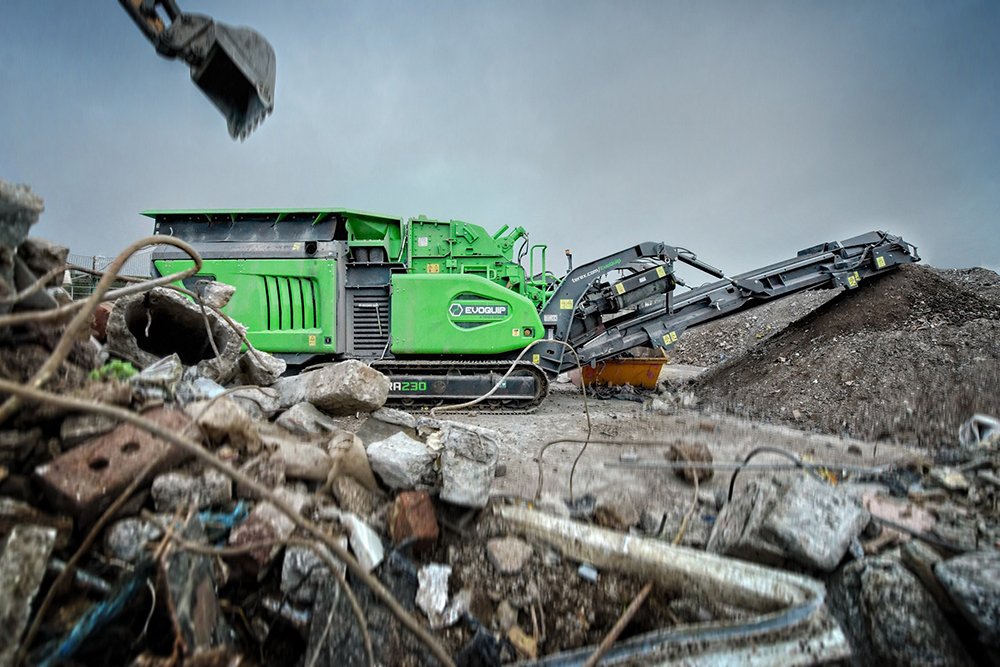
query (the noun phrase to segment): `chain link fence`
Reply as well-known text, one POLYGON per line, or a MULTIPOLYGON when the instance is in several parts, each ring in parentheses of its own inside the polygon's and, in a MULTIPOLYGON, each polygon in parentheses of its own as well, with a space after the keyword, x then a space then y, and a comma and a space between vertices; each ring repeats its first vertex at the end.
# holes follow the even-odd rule
MULTIPOLYGON (((87 298, 93 291, 100 277, 83 271, 71 269, 66 274, 63 286, 74 300, 87 298)), ((151 274, 151 263, 152 249, 135 254, 126 261, 119 274, 123 276, 142 278, 149 278, 151 274)), ((70 253, 67 259, 68 264, 99 272, 105 271, 116 257, 98 255, 92 256, 70 253)))

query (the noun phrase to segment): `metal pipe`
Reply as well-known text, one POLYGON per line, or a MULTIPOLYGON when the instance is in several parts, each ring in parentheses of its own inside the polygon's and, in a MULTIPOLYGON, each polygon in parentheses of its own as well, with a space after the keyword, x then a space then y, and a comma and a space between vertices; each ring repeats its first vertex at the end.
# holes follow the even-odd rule
MULTIPOLYGON (((799 469, 803 466, 792 464, 744 464, 737 462, 686 462, 664 461, 624 461, 620 462, 605 462, 604 466, 610 468, 661 469, 681 469, 685 468, 723 470, 752 470, 769 471, 792 470, 799 469)), ((815 467, 854 473, 875 475, 886 472, 890 469, 890 466, 878 467, 870 467, 849 465, 827 462, 812 462, 809 464, 815 467)))

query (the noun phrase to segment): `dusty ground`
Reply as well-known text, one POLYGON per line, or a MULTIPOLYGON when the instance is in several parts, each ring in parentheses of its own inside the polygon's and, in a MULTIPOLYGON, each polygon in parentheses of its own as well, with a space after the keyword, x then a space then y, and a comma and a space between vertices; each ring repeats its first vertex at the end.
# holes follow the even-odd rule
MULTIPOLYGON (((651 393, 641 402, 614 400, 588 400, 595 440, 614 440, 617 444, 589 444, 573 477, 573 496, 594 495, 598 506, 611 505, 626 524, 635 525, 643 508, 669 514, 665 530, 677 529, 693 498, 693 487, 668 470, 609 467, 634 457, 640 461, 664 461, 672 443, 706 443, 716 461, 734 462, 742 459, 754 448, 766 445, 809 456, 817 462, 870 466, 911 459, 906 451, 887 446, 876 447, 863 441, 814 433, 723 414, 666 404, 663 398, 651 393)), ((538 456, 543 445, 556 439, 571 439, 581 441, 556 443, 547 448, 543 457, 543 495, 569 499, 569 473, 587 435, 587 426, 583 395, 569 384, 556 384, 550 397, 535 413, 527 415, 505 415, 490 413, 454 415, 447 418, 499 430, 507 436, 500 460, 507 465, 506 475, 494 481, 493 495, 531 500, 536 496, 539 475, 538 456)), ((727 492, 731 473, 723 472, 700 484, 702 504, 714 516, 714 494, 727 492)), ((711 528, 710 521, 694 522, 682 543, 703 547, 711 528)), ((755 458, 754 462, 785 462, 780 457, 765 455, 755 458)), ((742 483, 758 473, 746 472, 739 477, 742 483)))
MULTIPOLYGON (((573 491, 578 503, 590 496, 598 508, 591 517, 595 523, 620 530, 636 530, 643 509, 659 519, 662 538, 669 541, 676 535, 694 499, 694 487, 669 470, 608 467, 634 457, 640 461, 664 461, 672 443, 706 443, 716 461, 737 461, 758 446, 778 447, 821 463, 873 466, 912 459, 907 451, 837 436, 827 436, 669 403, 670 395, 650 392, 639 401, 589 399, 594 439, 613 440, 616 444, 589 444, 574 476, 573 491)), ((454 569, 448 587, 454 592, 466 587, 476 591, 471 611, 484 626, 495 628, 500 604, 505 601, 516 608, 516 624, 530 636, 537 626, 541 655, 597 644, 645 582, 613 572, 601 572, 598 583, 587 582, 577 574, 578 563, 562 559, 553 550, 538 546, 522 570, 514 575, 499 575, 487 557, 487 540, 506 533, 490 510, 480 513, 441 514, 442 538, 432 551, 418 557, 416 563, 447 563, 454 569)), ((529 415, 503 415, 489 412, 438 416, 499 430, 507 436, 500 456, 508 471, 494 481, 493 494, 497 502, 532 500, 538 487, 538 454, 547 443, 560 438, 584 440, 587 430, 583 395, 570 384, 555 384, 553 393, 538 411, 529 415)), ((625 636, 684 623, 740 619, 748 613, 707 598, 678 598, 656 588, 625 636)), ((727 491, 731 472, 721 472, 701 483, 697 504, 680 544, 704 549, 718 512, 719 499, 727 491)), ((551 445, 544 453, 543 503, 556 503, 569 499, 569 472, 583 443, 565 442, 551 445)), ((438 634, 454 652, 469 642, 475 631, 461 623, 438 634)), ((774 473, 743 472, 737 489, 755 476, 774 473)), ((753 462, 785 462, 777 456, 763 455, 753 462)), ((511 646, 503 646, 505 662, 516 658, 511 646)))

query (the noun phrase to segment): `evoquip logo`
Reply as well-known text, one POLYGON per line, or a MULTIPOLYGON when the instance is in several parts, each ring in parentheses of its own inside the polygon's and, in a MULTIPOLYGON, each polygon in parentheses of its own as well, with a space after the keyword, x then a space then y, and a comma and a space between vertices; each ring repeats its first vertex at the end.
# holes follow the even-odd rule
POLYGON ((475 317, 479 319, 503 319, 508 316, 509 310, 507 305, 498 303, 468 303, 454 302, 449 305, 448 312, 452 318, 469 317, 475 317))

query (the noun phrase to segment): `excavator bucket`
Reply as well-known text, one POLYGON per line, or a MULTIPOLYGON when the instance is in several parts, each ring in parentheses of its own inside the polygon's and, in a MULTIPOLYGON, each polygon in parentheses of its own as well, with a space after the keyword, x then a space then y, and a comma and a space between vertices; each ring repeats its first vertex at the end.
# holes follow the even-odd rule
POLYGON ((251 134, 273 109, 276 66, 274 50, 264 37, 255 30, 245 27, 236 27, 214 22, 214 38, 208 46, 207 54, 203 62, 191 68, 191 78, 227 119, 229 133, 233 138, 242 140, 251 134))
POLYGON ((264 37, 254 30, 246 27, 235 27, 220 23, 208 16, 182 12, 174 0, 119 0, 122 6, 162 57, 183 60, 189 65, 192 79, 227 119, 229 132, 233 139, 245 140, 273 109, 276 66, 274 50, 264 37))

